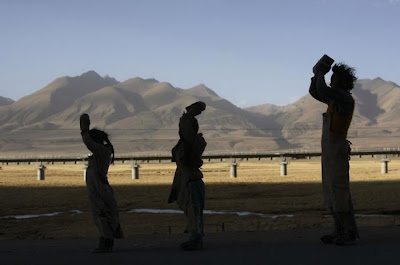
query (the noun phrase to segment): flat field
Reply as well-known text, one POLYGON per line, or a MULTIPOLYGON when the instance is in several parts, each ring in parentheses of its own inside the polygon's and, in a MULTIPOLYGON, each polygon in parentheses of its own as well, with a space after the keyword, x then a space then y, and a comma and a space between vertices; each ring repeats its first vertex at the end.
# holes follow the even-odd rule
MULTIPOLYGON (((248 215, 242 216, 232 213, 205 215, 205 232, 232 231, 252 231, 297 228, 319 226, 331 226, 331 221, 323 203, 319 160, 291 160, 288 166, 288 176, 280 177, 278 161, 247 161, 239 162, 237 179, 230 178, 229 162, 205 163, 202 169, 206 186, 206 210, 230 212, 247 212, 277 215, 273 216, 248 215), (279 215, 293 215, 288 217, 279 215)), ((40 238, 93 237, 97 235, 89 210, 82 165, 46 165, 45 181, 36 181, 36 165, 2 165, 0 172, 0 238, 40 238), (28 219, 2 218, 7 216, 45 213, 62 212, 55 216, 46 216, 28 219), (78 210, 84 212, 76 215, 71 210, 78 210)), ((183 214, 128 213, 132 209, 178 209, 176 204, 167 204, 167 200, 175 169, 175 165, 171 163, 142 163, 140 167, 140 179, 132 181, 130 164, 118 164, 110 166, 109 181, 114 190, 120 213, 121 223, 128 238, 137 234, 156 234, 182 233, 186 225, 183 214)), ((370 215, 368 217, 358 216, 357 220, 360 225, 391 225, 399 223, 396 216, 400 211, 400 160, 392 160, 389 164, 389 174, 380 174, 380 159, 362 160, 351 160, 351 188, 356 214, 370 215)))

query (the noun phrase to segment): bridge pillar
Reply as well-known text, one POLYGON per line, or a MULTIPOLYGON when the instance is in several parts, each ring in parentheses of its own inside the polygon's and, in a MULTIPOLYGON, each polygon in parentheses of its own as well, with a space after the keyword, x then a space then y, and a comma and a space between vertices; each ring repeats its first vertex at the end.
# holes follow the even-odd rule
POLYGON ((233 178, 237 178, 237 165, 236 161, 233 161, 230 166, 230 177, 233 178))
POLYGON ((381 173, 383 174, 387 174, 388 172, 388 164, 390 160, 386 158, 382 158, 381 161, 381 173))
POLYGON ((87 163, 84 163, 82 167, 83 168, 83 172, 85 173, 83 173, 84 181, 86 181, 86 176, 88 165, 87 163))
POLYGON ((41 164, 39 165, 37 165, 37 180, 40 181, 45 180, 45 166, 41 164))
POLYGON ((287 176, 287 167, 288 163, 285 158, 284 159, 280 161, 280 176, 287 176))
POLYGON ((132 179, 139 179, 139 167, 140 167, 136 162, 132 164, 132 179))

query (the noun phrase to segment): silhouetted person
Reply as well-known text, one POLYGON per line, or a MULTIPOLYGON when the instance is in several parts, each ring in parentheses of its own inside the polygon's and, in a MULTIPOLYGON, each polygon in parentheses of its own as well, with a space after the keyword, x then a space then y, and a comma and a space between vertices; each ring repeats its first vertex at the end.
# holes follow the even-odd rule
POLYGON ((196 102, 188 106, 180 119, 179 126, 179 133, 180 139, 178 143, 172 150, 172 161, 176 162, 177 166, 170 195, 168 201, 170 203, 177 201, 178 206, 183 210, 187 219, 187 228, 190 235, 189 240, 181 244, 182 250, 195 250, 202 249, 203 245, 204 228, 203 221, 203 214, 205 195, 205 186, 202 179, 203 175, 200 169, 203 163, 201 157, 206 145, 206 143, 201 133, 198 133, 199 129, 198 121, 195 117, 205 110, 206 104, 202 102, 196 102))
POLYGON ((322 179, 324 198, 327 205, 333 217, 335 225, 335 231, 331 234, 322 236, 321 241, 327 244, 346 245, 353 245, 359 237, 354 215, 353 205, 350 192, 349 183, 349 169, 350 143, 346 138, 347 134, 352 118, 355 106, 355 102, 350 92, 353 88, 356 80, 353 69, 344 64, 335 64, 332 68, 331 87, 326 86, 324 75, 329 72, 333 60, 329 63, 319 63, 313 68, 314 76, 312 79, 309 93, 317 100, 328 105, 327 111, 323 115, 323 124, 321 144, 322 150, 322 179))
POLYGON ((114 197, 113 191, 107 179, 107 174, 110 163, 114 163, 114 149, 108 137, 108 134, 103 131, 96 129, 89 130, 90 120, 87 114, 80 115, 80 124, 82 139, 87 148, 92 152, 88 159, 88 167, 86 173, 86 183, 91 211, 99 233, 99 239, 98 246, 91 252, 96 253, 105 253, 112 252, 114 238, 123 238, 123 235, 120 224, 116 201, 114 197))

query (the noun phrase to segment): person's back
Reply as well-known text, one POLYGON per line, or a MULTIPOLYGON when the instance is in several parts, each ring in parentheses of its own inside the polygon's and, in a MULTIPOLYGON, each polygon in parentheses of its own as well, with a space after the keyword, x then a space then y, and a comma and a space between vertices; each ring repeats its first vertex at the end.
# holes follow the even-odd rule
POLYGON ((92 181, 90 182, 97 181, 92 178, 96 178, 105 184, 108 184, 108 180, 107 176, 110 163, 111 163, 112 147, 111 145, 107 145, 96 143, 90 135, 90 130, 89 133, 82 135, 82 139, 86 146, 92 153, 88 158, 88 162, 87 175, 86 181, 92 181))

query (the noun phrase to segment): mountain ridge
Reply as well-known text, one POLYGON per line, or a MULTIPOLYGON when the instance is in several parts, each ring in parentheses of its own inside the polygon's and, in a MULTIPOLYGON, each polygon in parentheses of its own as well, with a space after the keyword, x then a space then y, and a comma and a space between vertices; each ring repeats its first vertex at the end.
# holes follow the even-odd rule
POLYGON ((13 104, 15 101, 9 98, 0 96, 0 106, 3 106, 13 104))
MULTIPOLYGON (((202 83, 189 89, 178 88, 167 82, 137 77, 120 82, 109 76, 102 77, 94 71, 89 71, 78 76, 57 78, 45 87, 10 104, 0 105, 0 150, 7 154, 20 153, 22 149, 26 153, 54 153, 58 150, 69 153, 79 153, 85 150, 79 137, 79 116, 83 113, 89 113, 93 125, 110 132, 117 150, 123 153, 140 152, 168 152, 177 140, 179 119, 186 106, 200 100, 207 104, 207 109, 199 118, 200 128, 208 142, 207 150, 219 152, 266 151, 305 149, 319 150, 321 115, 326 109, 326 105, 317 101, 307 94, 292 104, 281 106, 268 103, 241 109, 222 97, 202 83)), ((400 100, 400 88, 397 84, 378 78, 357 80, 353 94, 357 104, 349 134, 355 146, 379 147, 396 144, 396 137, 400 136, 399 119, 400 106, 396 103, 400 100)))

